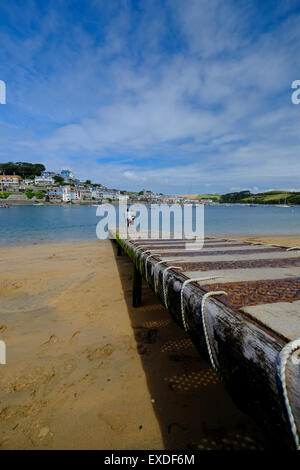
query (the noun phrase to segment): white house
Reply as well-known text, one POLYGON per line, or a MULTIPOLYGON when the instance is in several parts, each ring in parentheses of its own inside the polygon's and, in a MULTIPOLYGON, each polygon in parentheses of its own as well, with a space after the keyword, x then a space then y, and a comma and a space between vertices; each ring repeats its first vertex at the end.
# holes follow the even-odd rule
POLYGON ((55 184, 54 178, 51 176, 47 174, 42 174, 39 176, 35 176, 35 180, 34 181, 35 185, 40 186, 51 185, 55 184))
POLYGON ((62 187, 62 201, 65 202, 70 202, 71 200, 71 187, 68 185, 62 187))
POLYGON ((103 197, 103 190, 102 190, 99 188, 93 188, 92 191, 92 198, 95 199, 102 199, 103 197))
POLYGON ((83 197, 82 191, 80 191, 71 187, 70 185, 66 185, 61 187, 62 189, 62 201, 65 202, 78 201, 86 198, 83 197))
POLYGON ((113 189, 111 190, 107 189, 109 190, 102 191, 103 197, 105 199, 110 199, 115 200, 119 199, 120 193, 120 191, 118 190, 113 189))
POLYGON ((31 185, 30 186, 34 184, 34 180, 32 179, 27 178, 23 180, 23 184, 26 186, 27 186, 31 185))

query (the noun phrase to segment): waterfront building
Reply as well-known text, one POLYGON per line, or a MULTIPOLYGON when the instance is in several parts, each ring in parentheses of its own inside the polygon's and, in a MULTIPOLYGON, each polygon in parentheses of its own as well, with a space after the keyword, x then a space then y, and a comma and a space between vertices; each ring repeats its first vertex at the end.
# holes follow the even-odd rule
POLYGON ((102 190, 99 188, 93 188, 92 191, 92 198, 95 199, 102 199, 103 197, 103 190, 102 190))
POLYGON ((54 185, 55 183, 55 182, 54 178, 55 172, 53 176, 48 172, 44 172, 39 176, 35 176, 34 183, 35 185, 39 186, 54 185))
POLYGON ((71 200, 71 187, 68 185, 64 186, 62 186, 62 201, 65 202, 70 202, 71 200))
POLYGON ((14 190, 18 190, 20 185, 22 181, 22 177, 17 175, 7 175, 3 174, 5 175, 0 175, 0 179, 1 189, 7 189, 14 190))

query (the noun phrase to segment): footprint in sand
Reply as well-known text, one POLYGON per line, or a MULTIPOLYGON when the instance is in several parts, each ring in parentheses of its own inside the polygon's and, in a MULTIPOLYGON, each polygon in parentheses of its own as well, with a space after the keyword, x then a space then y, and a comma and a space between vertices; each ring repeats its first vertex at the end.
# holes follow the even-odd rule
POLYGON ((99 412, 98 414, 98 418, 103 421, 114 431, 121 431, 125 429, 126 427, 126 417, 123 416, 115 413, 107 413, 99 412))
POLYGON ((50 336, 48 340, 47 342, 46 340, 46 342, 42 344, 42 346, 44 345, 53 344, 58 342, 58 337, 54 334, 50 336))
POLYGON ((49 432, 49 428, 47 427, 42 427, 39 432, 38 437, 42 439, 42 438, 46 437, 49 432))
POLYGON ((70 340, 71 342, 77 339, 78 339, 79 333, 80 335, 80 330, 78 330, 74 332, 70 340))
POLYGON ((0 324, 0 331, 1 333, 5 331, 7 328, 7 326, 2 324, 1 326, 0 324))
POLYGON ((15 282, 11 284, 11 289, 18 289, 22 287, 23 283, 21 282, 15 282))
POLYGON ((105 345, 105 346, 97 348, 93 350, 89 350, 88 348, 87 353, 88 351, 87 358, 91 361, 97 359, 104 356, 110 356, 114 351, 114 346, 113 348, 112 344, 109 343, 105 345))
POLYGON ((27 435, 32 445, 36 448, 47 443, 47 445, 49 445, 49 441, 53 436, 54 435, 47 426, 42 426, 41 429, 37 423, 36 425, 32 425, 28 427, 24 433, 25 434, 27 435))

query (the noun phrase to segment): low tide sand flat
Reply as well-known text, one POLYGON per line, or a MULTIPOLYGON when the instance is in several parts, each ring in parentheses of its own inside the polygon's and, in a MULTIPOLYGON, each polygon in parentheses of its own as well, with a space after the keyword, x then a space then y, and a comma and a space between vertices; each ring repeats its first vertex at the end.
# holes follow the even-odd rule
POLYGON ((130 239, 125 241, 117 237, 117 241, 132 260, 136 278, 141 275, 155 291, 177 323, 184 327, 199 351, 210 358, 218 370, 223 381, 236 403, 254 418, 279 446, 286 448, 295 448, 300 425, 300 370, 299 361, 287 360, 284 372, 288 401, 284 397, 278 366, 281 351, 286 345, 300 337, 300 249, 289 250, 276 241, 264 244, 243 240, 220 238, 205 238, 203 247, 197 251, 188 249, 185 240, 176 239, 148 240, 130 239), (291 418, 287 413, 287 404, 292 412, 294 423, 294 435, 291 431, 291 418), (207 299, 204 307, 202 300, 215 291, 220 293, 207 299))
POLYGON ((136 309, 131 307, 131 263, 128 257, 117 257, 115 247, 109 242, 46 243, 35 245, 0 247, 0 339, 5 341, 7 346, 7 364, 0 366, 0 449, 218 449, 222 450, 266 448, 263 437, 253 420, 237 409, 209 364, 201 357, 183 330, 177 327, 146 283, 143 284, 143 307, 136 309))

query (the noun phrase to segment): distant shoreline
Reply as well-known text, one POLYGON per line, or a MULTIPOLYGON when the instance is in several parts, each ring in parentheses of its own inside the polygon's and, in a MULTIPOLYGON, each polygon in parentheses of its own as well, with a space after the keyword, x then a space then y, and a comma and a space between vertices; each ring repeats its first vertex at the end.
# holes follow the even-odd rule
POLYGON ((93 202, 87 201, 82 201, 74 203, 57 202, 51 203, 53 202, 46 202, 38 203, 30 201, 10 201, 5 199, 1 200, 0 198, 0 205, 4 205, 5 204, 8 206, 60 206, 70 206, 91 205, 97 205, 97 201, 91 201, 93 202))
MULTIPOLYGON (((73 206, 89 206, 98 205, 98 202, 101 202, 102 204, 119 205, 119 200, 111 201, 93 201, 65 202, 34 202, 30 200, 16 200, 0 199, 0 206, 4 204, 8 206, 64 206, 68 207, 73 206)), ((289 208, 296 207, 300 207, 300 204, 292 204, 285 206, 275 203, 259 203, 255 204, 243 203, 220 203, 222 202, 214 203, 200 202, 191 199, 188 203, 182 203, 178 202, 174 203, 154 202, 138 201, 128 201, 127 204, 132 205, 140 204, 155 205, 180 205, 191 204, 196 203, 197 205, 218 206, 223 206, 258 207, 285 207, 289 208)))

